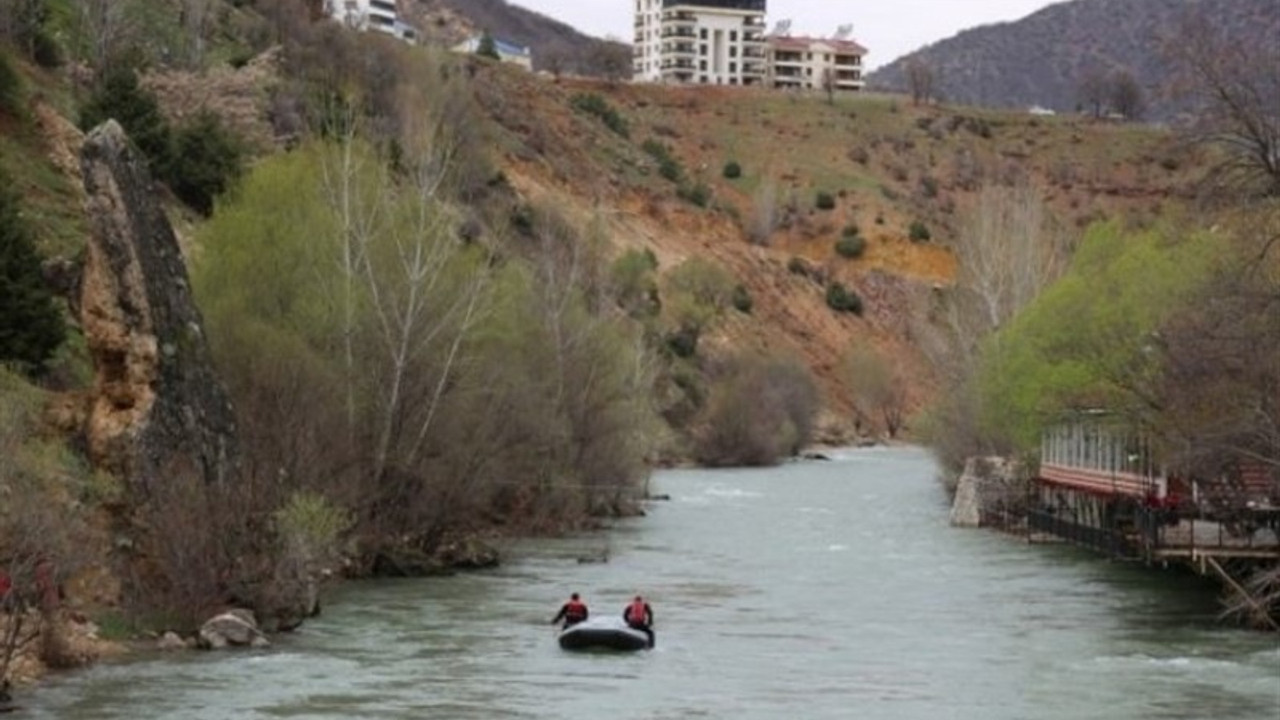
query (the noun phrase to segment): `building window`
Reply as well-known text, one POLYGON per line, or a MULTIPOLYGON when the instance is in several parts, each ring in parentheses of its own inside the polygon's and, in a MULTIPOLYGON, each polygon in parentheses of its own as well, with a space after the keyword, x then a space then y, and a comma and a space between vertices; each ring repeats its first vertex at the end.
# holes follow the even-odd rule
POLYGON ((700 39, 704 40, 708 39, 708 28, 700 28, 700 39))
POLYGON ((699 47, 699 54, 702 56, 706 56, 708 53, 708 46, 704 44, 699 47))
POLYGON ((737 31, 731 30, 729 34, 729 38, 730 42, 737 42, 737 31))
POLYGON ((736 73, 736 69, 737 69, 736 63, 731 62, 730 64, 729 62, 728 69, 729 73, 736 73))
POLYGON ((731 46, 729 49, 728 55, 732 58, 737 56, 737 48, 731 46))

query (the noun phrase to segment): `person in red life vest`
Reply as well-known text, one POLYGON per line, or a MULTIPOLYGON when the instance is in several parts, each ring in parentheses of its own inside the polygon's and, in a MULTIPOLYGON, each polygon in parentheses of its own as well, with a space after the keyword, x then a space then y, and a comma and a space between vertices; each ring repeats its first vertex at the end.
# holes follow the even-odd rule
POLYGON ((655 644, 655 636, 652 626, 654 619, 652 607, 638 594, 634 599, 623 611, 623 619, 630 628, 642 631, 647 635, 649 648, 653 648, 655 644))
POLYGON ((16 597, 13 596, 12 580, 5 570, 0 569, 0 610, 9 615, 16 604, 16 597))
POLYGON ((575 625, 588 619, 589 613, 587 606, 580 598, 579 594, 574 592, 571 597, 561 608, 551 622, 553 625, 563 620, 563 624, 562 629, 566 629, 575 625))

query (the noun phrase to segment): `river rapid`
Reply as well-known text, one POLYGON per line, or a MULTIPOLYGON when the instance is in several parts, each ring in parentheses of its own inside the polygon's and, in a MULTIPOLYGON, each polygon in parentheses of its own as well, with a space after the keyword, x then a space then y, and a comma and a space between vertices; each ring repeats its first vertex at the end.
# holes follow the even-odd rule
POLYGON ((948 527, 946 500, 928 454, 916 448, 838 451, 831 462, 805 462, 764 470, 681 470, 656 473, 652 489, 673 498, 653 505, 647 518, 624 521, 605 534, 514 545, 502 569, 452 578, 351 583, 329 596, 325 614, 262 651, 139 657, 63 676, 22 697, 23 717, 63 720, 345 718, 675 720, 684 718, 974 720, 1280 720, 1280 639, 1217 626, 1214 589, 1188 576, 1113 563, 1062 547, 1029 546, 1007 536, 948 527), (549 620, 570 591, 580 591, 595 614, 620 613, 629 597, 640 591, 654 603, 657 649, 631 654, 573 654, 559 650, 549 620), (577 557, 606 552, 609 563, 579 563, 577 557))

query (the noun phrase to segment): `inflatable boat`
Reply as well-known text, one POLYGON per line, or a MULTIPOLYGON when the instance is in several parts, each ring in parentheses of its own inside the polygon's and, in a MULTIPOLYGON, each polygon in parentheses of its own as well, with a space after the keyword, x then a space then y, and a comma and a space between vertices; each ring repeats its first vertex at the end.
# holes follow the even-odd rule
POLYGON ((630 651, 645 649, 648 645, 648 638, 645 632, 629 628, 621 618, 611 617, 599 617, 586 620, 562 631, 559 635, 558 641, 561 648, 567 650, 589 650, 596 649, 630 651))

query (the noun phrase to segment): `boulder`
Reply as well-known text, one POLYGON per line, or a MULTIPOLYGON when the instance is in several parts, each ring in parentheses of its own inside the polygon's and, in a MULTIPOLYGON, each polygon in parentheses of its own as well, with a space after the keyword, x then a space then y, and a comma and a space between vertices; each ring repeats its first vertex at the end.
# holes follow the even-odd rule
POLYGON ((168 631, 156 642, 156 649, 163 651, 168 651, 183 650, 187 648, 186 642, 178 635, 172 631, 168 631))
POLYGON ((225 612, 206 621, 199 631, 199 647, 206 649, 220 649, 232 646, 240 646, 262 647, 270 644, 258 626, 256 620, 250 611, 237 609, 225 612))

